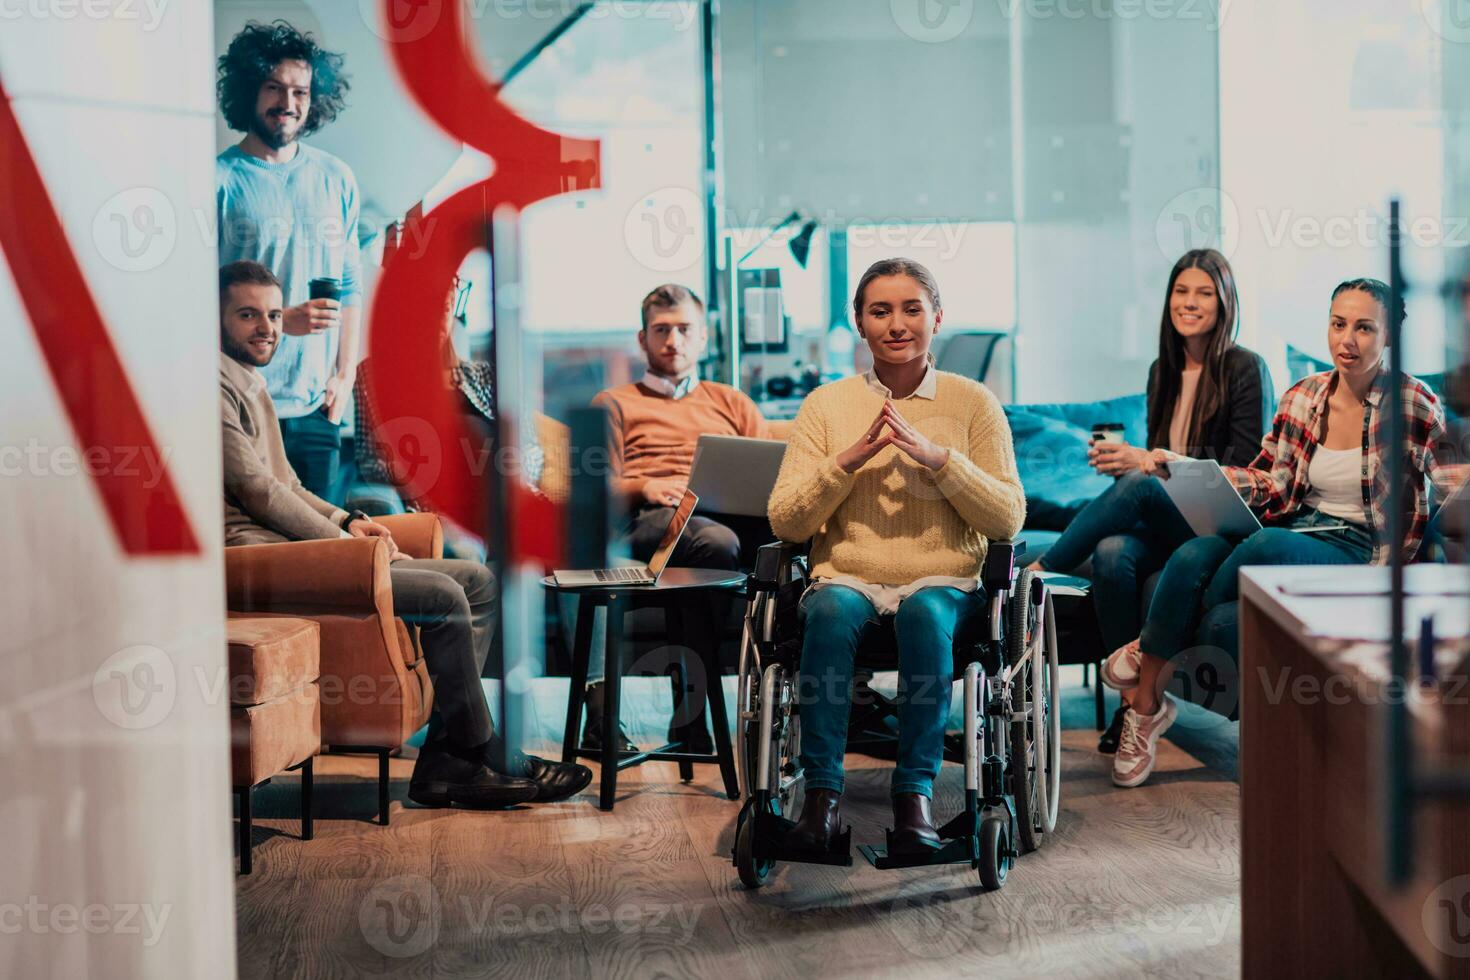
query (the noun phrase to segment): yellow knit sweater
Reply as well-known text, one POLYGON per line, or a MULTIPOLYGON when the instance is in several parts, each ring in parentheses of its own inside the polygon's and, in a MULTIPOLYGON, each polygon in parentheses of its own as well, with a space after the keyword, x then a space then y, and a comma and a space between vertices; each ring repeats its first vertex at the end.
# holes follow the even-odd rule
POLYGON ((835 457, 862 437, 882 407, 883 399, 860 375, 819 387, 806 398, 796 420, 768 509, 771 526, 781 539, 796 542, 812 539, 811 572, 816 577, 849 575, 871 584, 901 586, 928 576, 978 577, 989 539, 1014 537, 1024 524, 1025 502, 1007 421, 996 396, 978 382, 940 371, 934 400, 912 397, 894 403, 902 416, 930 440, 951 450, 947 464, 933 472, 889 445, 853 474, 844 473, 835 457))

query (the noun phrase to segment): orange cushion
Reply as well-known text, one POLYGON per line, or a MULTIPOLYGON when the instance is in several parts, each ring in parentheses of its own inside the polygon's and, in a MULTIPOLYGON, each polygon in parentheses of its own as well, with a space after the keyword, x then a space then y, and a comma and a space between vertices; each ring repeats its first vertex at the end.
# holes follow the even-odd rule
POLYGON ((245 706, 235 705, 231 709, 232 754, 232 784, 237 787, 252 786, 317 754, 320 750, 320 699, 318 685, 306 684, 288 695, 259 704, 245 706))
POLYGON ((315 621, 292 618, 240 617, 227 620, 228 656, 231 702, 236 705, 256 705, 292 692, 316 680, 320 671, 320 628, 315 621))

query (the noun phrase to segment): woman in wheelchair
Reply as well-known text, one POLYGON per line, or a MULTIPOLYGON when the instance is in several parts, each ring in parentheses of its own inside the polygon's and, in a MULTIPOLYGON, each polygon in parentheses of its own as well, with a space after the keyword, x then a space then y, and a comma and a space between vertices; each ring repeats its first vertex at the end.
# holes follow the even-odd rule
POLYGON ((910 259, 889 259, 869 267, 858 285, 853 306, 858 331, 873 353, 871 371, 823 386, 804 399, 769 504, 770 525, 784 541, 809 542, 812 583, 800 604, 804 622, 799 687, 806 797, 791 838, 797 846, 826 849, 841 830, 839 812, 855 653, 868 632, 892 616, 899 654, 899 743, 891 790, 894 816, 893 851, 923 852, 940 844, 929 809, 933 786, 942 760, 956 637, 983 626, 987 613, 978 582, 988 540, 1012 538, 1023 526, 1025 504, 1007 421, 995 396, 979 382, 936 370, 930 348, 944 318, 937 284, 928 270, 910 259))
MULTIPOLYGON (((1270 525, 1239 541, 1217 536, 1195 537, 1180 545, 1166 563, 1139 638, 1114 652, 1099 674, 1109 687, 1133 692, 1114 764, 1113 782, 1122 787, 1138 786, 1153 772, 1158 739, 1173 722, 1177 710, 1164 689, 1173 674, 1169 661, 1189 648, 1197 623, 1233 606, 1238 596, 1237 573, 1244 565, 1387 564, 1393 544, 1388 538, 1388 375, 1385 369, 1389 288, 1377 279, 1358 279, 1341 283, 1333 293, 1326 337, 1335 369, 1305 378, 1285 393, 1260 453, 1249 466, 1223 468, 1240 496, 1270 525)), ((1405 375, 1402 384, 1403 421, 1409 442, 1407 480, 1412 507, 1401 548, 1406 561, 1414 556, 1424 536, 1429 510, 1426 477, 1446 496, 1463 481, 1463 466, 1455 463, 1442 409, 1434 394, 1419 380, 1405 375)))

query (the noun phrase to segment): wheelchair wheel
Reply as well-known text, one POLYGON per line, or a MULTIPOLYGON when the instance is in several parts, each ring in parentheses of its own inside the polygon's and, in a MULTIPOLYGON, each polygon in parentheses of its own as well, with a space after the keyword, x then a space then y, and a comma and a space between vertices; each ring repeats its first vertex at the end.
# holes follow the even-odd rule
POLYGON ((979 876, 983 888, 989 892, 1002 888, 1013 859, 1004 821, 998 816, 992 814, 981 820, 979 830, 980 848, 979 876))
POLYGON ((740 814, 735 842, 735 861, 738 874, 741 881, 747 889, 761 888, 776 864, 773 860, 758 860, 754 854, 757 800, 747 799, 740 814))
POLYGON ((1038 705, 1036 697, 1038 622, 1030 596, 1035 573, 1024 569, 1018 576, 1008 605, 1005 635, 1008 661, 1014 671, 1011 685, 1012 719, 1008 727, 1008 761, 1009 788, 1015 802, 1018 844, 1020 853, 1028 853, 1042 847, 1044 830, 1045 791, 1040 774, 1044 757, 1044 746, 1038 738, 1035 724, 1038 705))
POLYGON ((1057 824, 1060 790, 1060 710, 1056 700, 1059 686, 1059 673, 1055 617, 1051 598, 1029 572, 1019 576, 1008 619, 1008 650, 1024 638, 1024 652, 1019 655, 1013 688, 1016 716, 1010 727, 1012 791, 1016 801, 1020 848, 1023 853, 1038 849, 1057 824), (1032 601, 1032 590, 1040 590, 1040 607, 1032 601))
POLYGON ((1036 713, 1036 729, 1041 737, 1041 750, 1038 755, 1041 766, 1037 782, 1043 793, 1039 806, 1042 833, 1052 833, 1057 825, 1059 811, 1061 768, 1061 725, 1059 661, 1057 629, 1053 603, 1049 594, 1045 599, 1043 643, 1037 647, 1035 671, 1037 694, 1036 701, 1041 710, 1036 713))
POLYGON ((737 689, 736 716, 737 731, 735 742, 737 773, 742 798, 749 799, 754 792, 759 754, 759 701, 761 678, 759 667, 755 657, 747 655, 748 651, 743 648, 737 689))

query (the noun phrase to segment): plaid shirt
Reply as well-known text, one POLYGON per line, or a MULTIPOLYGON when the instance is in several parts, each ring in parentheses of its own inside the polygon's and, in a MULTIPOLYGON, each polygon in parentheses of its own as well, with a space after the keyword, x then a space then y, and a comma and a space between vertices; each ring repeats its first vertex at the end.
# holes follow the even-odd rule
MULTIPOLYGON (((1264 437, 1260 454, 1246 467, 1224 467, 1226 474, 1248 505, 1262 513, 1263 521, 1282 521, 1301 509, 1310 490, 1309 467, 1321 438, 1328 399, 1338 378, 1335 370, 1306 377, 1288 390, 1281 401, 1270 432, 1264 437)), ((1444 413, 1436 397, 1420 380, 1404 375, 1402 394, 1408 440, 1407 487, 1414 502, 1402 548, 1406 562, 1414 557, 1423 539, 1428 519, 1429 505, 1424 477, 1428 476, 1441 496, 1446 496, 1465 479, 1464 466, 1457 463, 1447 430, 1444 413)), ((1362 434, 1363 462, 1361 479, 1364 525, 1373 531, 1375 542, 1371 564, 1387 564, 1390 555, 1387 537, 1389 492, 1387 457, 1388 419, 1379 409, 1387 394, 1387 370, 1379 374, 1366 399, 1362 434)))
MULTIPOLYGON (((395 486, 396 482, 387 461, 392 449, 378 438, 376 417, 365 360, 360 364, 354 388, 355 420, 355 443, 354 454, 360 482, 395 486)), ((483 362, 457 360, 450 372, 452 388, 461 395, 471 408, 487 422, 495 423, 495 378, 493 365, 483 362)), ((544 453, 531 434, 522 434, 523 460, 522 471, 526 484, 534 489, 539 485, 544 467, 544 453)), ((405 504, 418 508, 423 502, 405 499, 405 504)))

